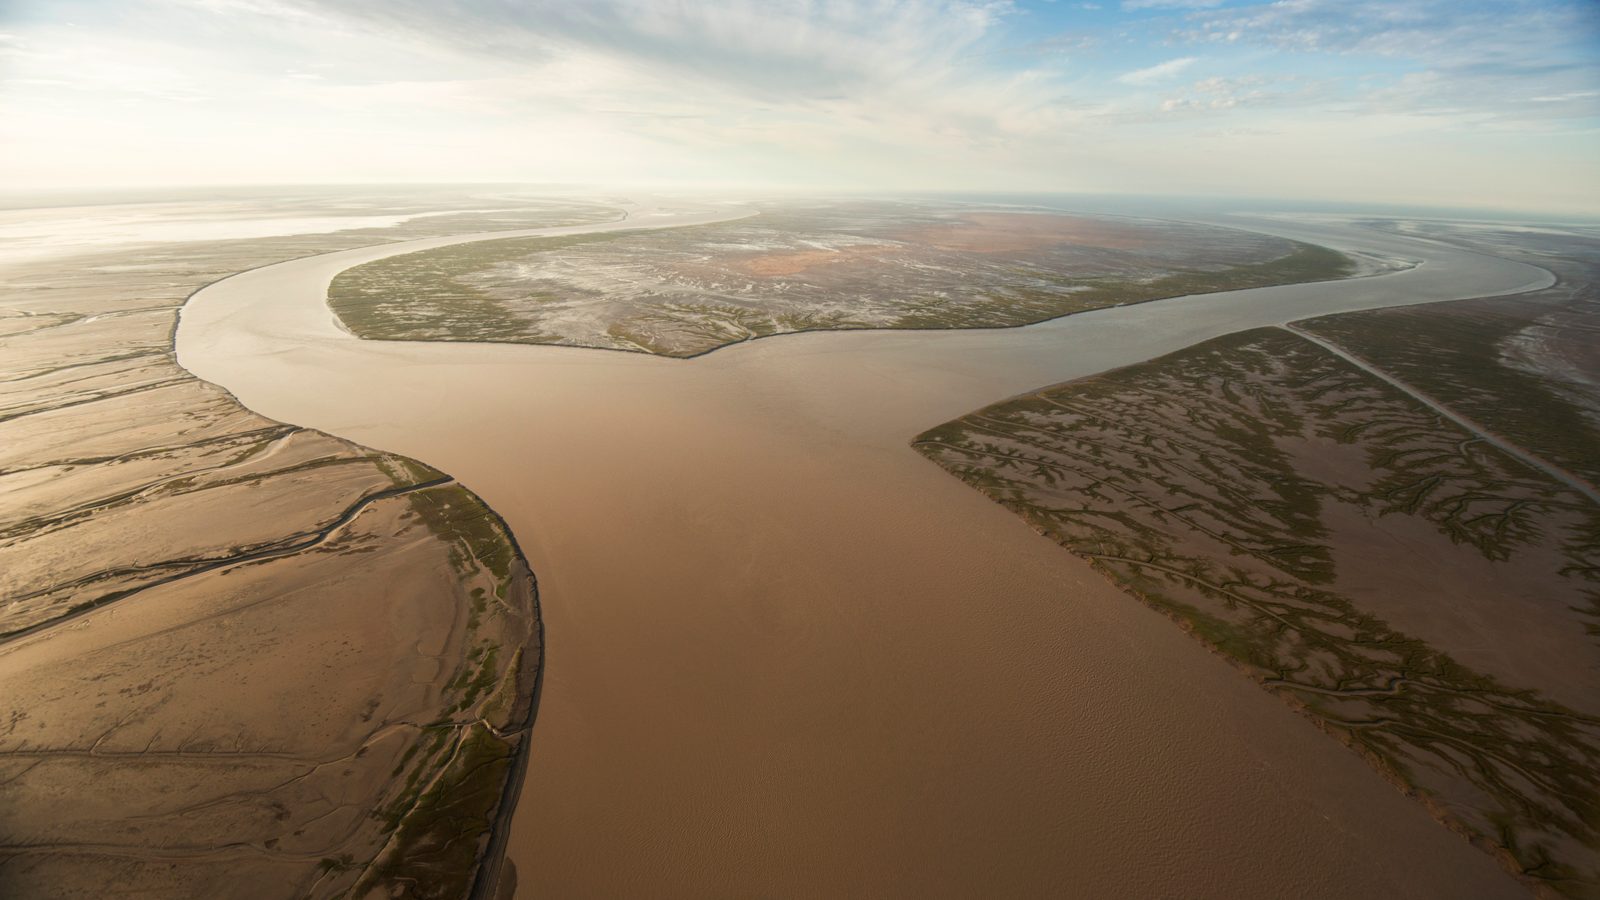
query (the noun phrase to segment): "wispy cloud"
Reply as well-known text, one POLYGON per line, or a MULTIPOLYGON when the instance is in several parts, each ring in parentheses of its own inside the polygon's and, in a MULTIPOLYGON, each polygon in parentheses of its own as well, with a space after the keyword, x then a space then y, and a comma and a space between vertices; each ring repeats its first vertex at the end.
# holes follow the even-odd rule
POLYGON ((1125 84, 1143 86, 1169 80, 1177 76, 1199 60, 1193 56, 1173 59, 1148 67, 1128 72, 1118 77, 1118 81, 1125 84))
POLYGON ((1424 115, 1454 113, 1504 119, 1596 116, 1600 111, 1593 89, 1600 86, 1600 6, 1589 0, 1512 0, 1490 3, 1456 0, 1281 0, 1277 2, 1193 13, 1178 35, 1186 41, 1256 45, 1307 58, 1386 59, 1409 70, 1371 84, 1363 93, 1375 109, 1424 115), (1535 96, 1562 96, 1559 108, 1529 110, 1526 104, 1535 96))
POLYGON ((1222 5, 1223 0, 1123 0, 1121 5, 1122 9, 1131 11, 1151 9, 1189 9, 1212 8, 1222 5))

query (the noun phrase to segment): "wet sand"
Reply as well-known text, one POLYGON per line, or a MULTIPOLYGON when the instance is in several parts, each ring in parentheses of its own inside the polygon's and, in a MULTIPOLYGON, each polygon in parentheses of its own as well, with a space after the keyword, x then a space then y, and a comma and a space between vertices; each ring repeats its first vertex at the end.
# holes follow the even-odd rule
POLYGON ((321 301, 329 279, 346 266, 407 249, 406 244, 329 255, 245 273, 200 292, 186 310, 178 338, 180 361, 264 414, 421 459, 454 475, 507 518, 539 575, 548 646, 545 685, 529 771, 508 847, 523 894, 560 897, 863 896, 1519 896, 1525 892, 1488 857, 1438 825, 1355 756, 1175 628, 907 446, 920 430, 1014 393, 1158 355, 1218 334, 1325 312, 1544 287, 1544 270, 1435 245, 1339 227, 1275 224, 1261 228, 1346 249, 1414 256, 1423 266, 1384 278, 1239 292, 1092 312, 1028 328, 979 332, 816 333, 749 342, 691 361, 555 347, 360 342, 339 331, 321 301))

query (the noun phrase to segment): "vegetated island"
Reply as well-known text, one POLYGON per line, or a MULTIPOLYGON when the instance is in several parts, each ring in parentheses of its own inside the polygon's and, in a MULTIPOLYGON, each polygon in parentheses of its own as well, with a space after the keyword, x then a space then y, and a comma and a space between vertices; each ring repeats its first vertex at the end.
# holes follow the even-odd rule
POLYGON ((580 346, 690 357, 753 338, 813 330, 984 328, 1021 326, 1087 310, 1183 295, 1343 278, 1382 263, 1358 262, 1327 248, 1245 231, 1180 222, 931 206, 908 203, 769 204, 755 217, 705 226, 560 237, 487 240, 395 256, 351 268, 332 280, 328 303, 347 328, 360 337, 383 340, 487 341, 580 346))
MULTIPOLYGON (((612 220, 617 210, 585 204, 504 201, 485 211, 482 197, 335 199, 332 214, 421 215, 401 226, 250 240, 163 243, 12 264, 0 272, 0 497, 0 685, 0 895, 11 897, 113 895, 311 897, 371 896, 462 897, 490 873, 489 839, 510 813, 515 771, 526 752, 542 652, 534 578, 501 521, 468 490, 421 463, 257 416, 177 365, 172 342, 178 308, 197 287, 242 269, 314 253, 441 233, 612 220)), ((254 213, 315 215, 322 211, 270 202, 254 213)))
POLYGON ((1514 237, 1513 245, 1559 274, 1555 288, 1523 295, 1319 317, 1287 329, 1265 328, 1229 335, 1150 361, 997 403, 921 434, 913 444, 925 456, 1008 508, 1282 696, 1546 895, 1590 897, 1600 891, 1600 507, 1594 491, 1594 448, 1600 444, 1600 362, 1592 337, 1600 328, 1600 240, 1514 237))

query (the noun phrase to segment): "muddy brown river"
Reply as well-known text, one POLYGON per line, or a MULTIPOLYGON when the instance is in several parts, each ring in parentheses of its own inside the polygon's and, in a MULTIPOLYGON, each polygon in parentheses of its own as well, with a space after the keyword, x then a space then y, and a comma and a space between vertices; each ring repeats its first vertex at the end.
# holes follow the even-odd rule
MULTIPOLYGON (((462 238, 408 242, 307 258, 244 273, 200 291, 186 307, 178 336, 179 361, 259 412, 423 460, 456 476, 507 518, 540 578, 548 663, 532 755, 508 845, 522 897, 1526 897, 1510 876, 1289 707, 1011 515, 911 451, 907 441, 923 429, 1014 393, 1159 355, 1219 334, 1326 312, 1534 289, 1551 282, 1544 270, 1430 243, 1338 225, 1259 221, 1251 226, 1336 247, 1421 260, 1420 267, 1389 276, 1193 297, 1094 312, 1026 328, 997 331, 818 333, 747 342, 691 361, 558 347, 359 341, 338 328, 323 301, 333 274, 362 262, 462 238)), ((683 225, 738 214, 737 209, 637 216, 627 224, 683 225)))

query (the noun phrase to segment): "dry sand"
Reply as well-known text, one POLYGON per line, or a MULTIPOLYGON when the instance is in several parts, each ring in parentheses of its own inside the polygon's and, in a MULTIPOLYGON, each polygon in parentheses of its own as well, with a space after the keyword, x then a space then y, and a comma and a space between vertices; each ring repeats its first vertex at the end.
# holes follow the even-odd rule
POLYGON ((1537 268, 1384 235, 1277 224, 1271 229, 1346 249, 1412 255, 1426 264, 1387 278, 1240 292, 1099 311, 1024 329, 986 332, 809 334, 741 344, 692 361, 554 347, 360 342, 337 330, 321 298, 336 271, 404 247, 337 253, 239 275, 201 292, 184 314, 179 360, 265 414, 422 459, 456 476, 507 518, 540 577, 549 655, 533 755, 508 849, 527 897, 885 896, 1487 897, 1523 894, 1496 863, 1435 823, 1342 746, 999 507, 916 455, 906 444, 920 430, 1012 393, 1157 355, 1217 334, 1322 312, 1541 287, 1550 277, 1537 268))

